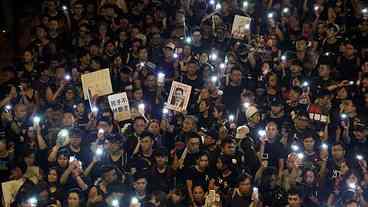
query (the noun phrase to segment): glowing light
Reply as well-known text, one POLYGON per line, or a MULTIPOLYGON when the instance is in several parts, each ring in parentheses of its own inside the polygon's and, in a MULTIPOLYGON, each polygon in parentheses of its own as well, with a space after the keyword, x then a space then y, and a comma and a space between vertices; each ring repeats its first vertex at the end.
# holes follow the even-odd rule
POLYGON ((69 75, 65 75, 64 79, 68 81, 71 80, 71 76, 69 75))
POLYGON ((248 102, 246 102, 242 105, 246 108, 248 108, 250 105, 250 103, 248 102))
POLYGON ((303 159, 304 158, 304 154, 302 153, 298 153, 297 155, 298 159, 303 159))
POLYGON ((216 6, 216 10, 220 10, 222 7, 220 3, 217 3, 216 6))
POLYGON ((218 78, 217 76, 212 76, 211 79, 212 82, 215 83, 217 82, 218 78))
POLYGON ((41 118, 37 116, 36 115, 33 119, 33 121, 35 124, 39 124, 41 120, 41 118))
POLYGON ((287 7, 283 9, 283 13, 286 13, 284 14, 289 13, 289 7, 288 9, 287 7))
POLYGON ((266 131, 264 130, 259 130, 258 133, 259 136, 262 137, 266 136, 266 131))
POLYGON ((119 201, 116 199, 112 200, 112 203, 111 203, 113 207, 118 207, 119 205, 119 201))
POLYGON ((230 114, 232 115, 229 115, 228 119, 230 120, 228 121, 234 121, 235 118, 234 115, 230 114))
POLYGON ((102 147, 98 147, 96 150, 96 152, 95 152, 97 156, 101 156, 103 153, 103 148, 102 147))
POLYGON ((365 158, 361 155, 356 155, 356 159, 361 160, 363 160, 365 158))
POLYGON ((298 151, 299 149, 299 147, 297 145, 293 144, 292 146, 291 144, 291 149, 294 151, 298 151))
POLYGON ((322 149, 328 149, 328 145, 325 143, 324 143, 321 145, 322 149))
POLYGON ((191 37, 186 37, 185 40, 186 43, 189 44, 192 42, 192 41, 191 37))

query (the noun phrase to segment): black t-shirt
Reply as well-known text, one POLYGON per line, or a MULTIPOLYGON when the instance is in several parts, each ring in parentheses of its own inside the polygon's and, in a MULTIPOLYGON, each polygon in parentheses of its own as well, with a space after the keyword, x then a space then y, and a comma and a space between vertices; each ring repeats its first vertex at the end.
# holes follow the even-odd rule
POLYGON ((174 178, 175 174, 174 173, 171 169, 167 167, 165 171, 162 173, 160 173, 156 167, 153 167, 151 171, 149 172, 148 181, 148 188, 150 192, 159 191, 161 191, 167 193, 174 187, 174 178))
POLYGON ((193 187, 196 186, 200 185, 201 186, 205 189, 209 188, 208 187, 209 182, 212 177, 209 172, 210 171, 206 170, 203 172, 199 171, 196 167, 191 167, 186 173, 186 180, 191 180, 193 184, 193 187))
POLYGON ((268 164, 269 166, 278 167, 278 160, 280 159, 284 159, 286 156, 284 147, 280 142, 276 141, 272 143, 267 143, 265 144, 264 153, 267 154, 268 154, 268 164))

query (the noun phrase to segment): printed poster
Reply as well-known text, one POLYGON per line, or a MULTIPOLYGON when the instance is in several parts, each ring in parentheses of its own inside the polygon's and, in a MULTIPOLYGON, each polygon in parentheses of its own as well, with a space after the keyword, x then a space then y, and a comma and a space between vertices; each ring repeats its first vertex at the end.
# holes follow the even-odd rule
POLYGON ((131 115, 129 103, 126 92, 124 92, 122 93, 115 94, 108 96, 108 98, 109 104, 112 111, 113 111, 114 119, 118 121, 122 121, 126 120, 131 119, 131 115))
POLYGON ((235 16, 232 27, 232 31, 231 33, 233 38, 238 39, 243 39, 247 33, 248 33, 250 28, 251 18, 249 17, 237 15, 235 15, 235 16))
POLYGON ((176 111, 180 112, 184 112, 186 110, 187 106, 188 105, 192 87, 189 85, 184 84, 179 82, 173 81, 167 103, 166 108, 176 111))
POLYGON ((106 69, 104 69, 86 74, 83 74, 81 77, 84 96, 85 100, 90 99, 88 98, 92 99, 95 95, 100 96, 111 94, 113 92, 112 87, 110 75, 110 71, 107 67, 106 69))

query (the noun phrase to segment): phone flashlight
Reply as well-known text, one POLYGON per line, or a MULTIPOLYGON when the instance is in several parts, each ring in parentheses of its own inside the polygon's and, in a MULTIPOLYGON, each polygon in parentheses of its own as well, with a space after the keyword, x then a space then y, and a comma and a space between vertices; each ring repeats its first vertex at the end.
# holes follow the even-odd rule
POLYGON ((215 83, 217 82, 218 78, 217 76, 212 76, 211 79, 212 82, 215 83))
POLYGON ((217 60, 217 56, 218 57, 216 53, 214 53, 214 52, 210 54, 210 59, 214 61, 217 60))
POLYGON ((348 118, 347 114, 343 113, 340 115, 341 119, 347 119, 348 118))
POLYGON ((157 81, 160 83, 163 83, 165 78, 165 74, 161 72, 159 72, 157 77, 157 81))
POLYGON ((145 104, 141 103, 138 105, 138 109, 140 110, 144 110, 145 108, 145 104))
POLYGON ((297 155, 298 159, 303 159, 304 158, 304 154, 302 153, 298 153, 297 155))
POLYGON ((69 75, 65 75, 64 79, 67 81, 71 80, 71 76, 69 75))
POLYGON ((356 187, 356 183, 349 183, 348 185, 350 189, 355 190, 357 186, 356 187))
POLYGON ((368 12, 368 8, 363 8, 362 11, 363 14, 367 14, 368 12))
POLYGON ((33 119, 33 123, 37 125, 40 123, 41 119, 39 116, 35 116, 33 119))
POLYGON ((216 9, 219 10, 222 8, 221 4, 219 3, 216 4, 216 9))
POLYGON ((271 12, 269 12, 267 16, 270 20, 271 19, 274 17, 274 14, 271 12))
POLYGON ((29 204, 33 207, 33 206, 37 206, 38 201, 36 197, 32 197, 30 198, 29 198, 27 202, 29 203, 27 204, 29 204))
POLYGON ((211 0, 209 1, 210 5, 215 5, 215 0, 211 0))
POLYGON ((319 9, 319 6, 315 6, 314 9, 316 11, 320 10, 319 9))
POLYGON ((69 161, 70 162, 72 162, 76 160, 75 156, 70 156, 69 161))
POLYGON ((309 82, 308 81, 304 81, 302 84, 302 87, 308 87, 309 86, 309 82))
POLYGON ((115 200, 112 200, 111 205, 114 207, 119 207, 119 201, 117 199, 113 199, 115 200))
POLYGON ((66 137, 70 134, 69 133, 67 129, 62 129, 60 132, 60 136, 65 137, 66 137))
POLYGON ((248 108, 250 105, 250 103, 248 102, 246 102, 242 105, 246 108, 248 108))
POLYGON ((323 148, 321 149, 328 149, 328 145, 326 143, 322 143, 321 147, 323 148))
POLYGON ((234 121, 235 118, 234 115, 230 114, 232 115, 229 115, 228 119, 230 120, 228 121, 232 121, 230 122, 234 121))
POLYGON ((356 159, 361 161, 362 160, 365 158, 361 155, 359 153, 357 156, 356 154, 356 159))
POLYGON ((356 83, 353 81, 349 81, 349 85, 354 85, 356 83))
POLYGON ((266 136, 266 131, 264 130, 259 130, 258 133, 259 136, 262 137, 266 136))
POLYGON ((174 59, 178 58, 178 54, 176 53, 174 53, 173 56, 173 58, 176 58, 174 59))
POLYGON ((98 131, 98 133, 103 134, 104 133, 104 129, 100 128, 98 131))
POLYGON ((63 5, 62 8, 62 10, 66 11, 68 8, 67 6, 63 5))
POLYGON ((244 1, 243 4, 243 8, 248 8, 249 5, 248 1, 244 1))
POLYGON ((8 112, 12 109, 12 106, 8 104, 8 105, 5 106, 5 111, 8 112))
POLYGON ((287 7, 283 9, 283 13, 286 14, 289 12, 289 7, 288 9, 287 7))
POLYGON ((73 109, 77 109, 77 105, 74 104, 73 107, 73 109))
POLYGON ((222 63, 218 66, 222 69, 223 69, 227 66, 223 63, 222 63))
POLYGON ((286 61, 287 60, 287 56, 286 55, 282 55, 281 58, 282 61, 286 61))
POLYGON ((192 41, 191 37, 186 37, 185 40, 186 43, 189 44, 192 42, 192 41))
POLYGON ((136 205, 139 204, 139 200, 135 197, 132 197, 131 202, 132 205, 136 205))
POLYGON ((92 108, 92 112, 93 112, 97 113, 98 111, 98 107, 94 106, 92 108))
POLYGON ((164 113, 162 114, 168 114, 169 112, 170 111, 166 108, 163 108, 162 112, 164 113))
POLYGON ((2 33, 6 33, 6 30, 2 30, 2 33))
POLYGON ((144 62, 140 62, 140 65, 139 63, 140 67, 144 67, 145 65, 145 63, 144 62))
POLYGON ((96 152, 95 152, 97 156, 101 156, 103 153, 103 148, 102 147, 98 147, 96 150, 96 152))
POLYGON ((291 144, 291 149, 294 151, 298 151, 299 149, 299 147, 297 145, 293 144, 292 146, 291 144))

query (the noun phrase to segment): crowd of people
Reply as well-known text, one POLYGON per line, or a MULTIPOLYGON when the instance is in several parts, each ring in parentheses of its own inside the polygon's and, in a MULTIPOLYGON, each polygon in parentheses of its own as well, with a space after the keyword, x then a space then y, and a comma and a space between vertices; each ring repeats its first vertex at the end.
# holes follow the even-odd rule
POLYGON ((1 69, 0 96, 1 121, 0 126, 0 180, 3 206, 74 207, 93 206, 132 207, 262 207, 303 207, 326 206, 347 207, 368 206, 368 127, 368 7, 358 0, 100 0, 45 0, 30 25, 32 38, 20 59, 1 69), (106 95, 85 98, 80 75, 109 68, 113 93, 127 92, 132 119, 118 122, 106 95), (177 111, 166 108, 173 80, 192 87, 187 107, 183 101, 184 91, 178 88, 171 103, 186 109, 177 111), (251 22, 245 28, 244 35, 236 36, 231 32, 235 15, 251 18, 251 22))

